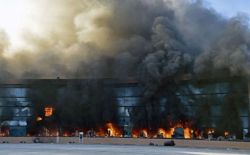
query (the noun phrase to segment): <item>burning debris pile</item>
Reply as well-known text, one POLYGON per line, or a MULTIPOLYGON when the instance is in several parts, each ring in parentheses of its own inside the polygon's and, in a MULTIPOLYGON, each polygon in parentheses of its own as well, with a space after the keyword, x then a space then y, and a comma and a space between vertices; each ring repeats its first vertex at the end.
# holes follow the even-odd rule
POLYGON ((174 124, 168 129, 160 128, 155 132, 151 132, 147 129, 142 129, 140 130, 134 129, 132 133, 132 137, 137 138, 171 138, 186 138, 184 139, 198 138, 193 136, 193 129, 190 128, 192 127, 187 127, 185 124, 187 123, 181 124, 183 123, 176 123, 178 124, 174 124))

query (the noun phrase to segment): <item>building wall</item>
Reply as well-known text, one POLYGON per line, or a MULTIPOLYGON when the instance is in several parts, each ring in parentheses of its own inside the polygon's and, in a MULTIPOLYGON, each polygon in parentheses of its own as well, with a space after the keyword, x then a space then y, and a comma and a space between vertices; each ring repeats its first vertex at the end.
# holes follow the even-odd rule
MULTIPOLYGON (((185 81, 178 83, 178 88, 175 94, 179 99, 185 110, 185 114, 191 118, 195 119, 197 116, 197 109, 204 105, 206 101, 211 107, 211 116, 210 114, 212 124, 211 127, 216 127, 220 122, 222 117, 223 109, 227 96, 232 95, 232 96, 236 95, 238 97, 242 99, 239 104, 242 104, 240 110, 240 119, 242 123, 243 131, 243 135, 247 133, 249 128, 249 105, 248 84, 247 80, 243 79, 230 79, 225 80, 221 80, 207 81, 206 80, 200 81, 185 81)), ((120 108, 120 125, 125 128, 126 126, 128 130, 133 128, 133 125, 131 121, 131 113, 132 109, 138 105, 143 95, 144 88, 139 86, 137 83, 125 83, 116 85, 117 98, 117 102, 120 108)), ((162 96, 162 101, 168 102, 169 96, 162 96)), ((126 131, 129 133, 132 131, 126 131)))
POLYGON ((3 84, 1 85, 0 86, 0 118, 1 130, 3 133, 5 129, 9 131, 8 133, 4 133, 10 136, 26 136, 27 121, 30 116, 31 118, 32 112, 31 103, 27 97, 27 93, 28 89, 26 85, 18 84, 3 84))
MULTIPOLYGON (((226 96, 229 94, 239 93, 246 101, 248 104, 250 98, 248 85, 248 81, 239 79, 241 80, 224 80, 199 82, 195 81, 185 81, 178 83, 178 89, 175 94, 180 100, 186 110, 186 114, 190 116, 190 117, 195 116, 194 109, 204 104, 203 101, 212 98, 214 99, 212 103, 212 119, 214 123, 219 120, 221 116, 222 105, 226 96)), ((27 93, 30 89, 31 83, 30 81, 23 83, 0 84, 0 122, 2 131, 7 126, 10 130, 9 136, 22 136, 26 135, 26 130, 28 125, 27 121, 32 115, 32 108, 35 103, 31 103, 29 97, 28 99, 27 93)), ((108 85, 113 87, 116 93, 115 97, 119 108, 119 123, 120 127, 124 129, 126 135, 130 135, 133 125, 131 118, 133 108, 137 106, 141 100, 143 94, 144 88, 135 81, 123 82, 116 80, 107 80, 104 83, 104 87, 108 85)), ((244 131, 247 132, 249 127, 249 104, 243 108, 242 107, 240 114, 240 118, 242 122, 244 131)), ((61 88, 65 87, 70 80, 60 80, 59 84, 61 88)), ((58 84, 58 80, 48 80, 50 84, 53 81, 58 84)), ((161 98, 167 102, 168 102, 168 96, 161 98)), ((46 80, 40 80, 45 84, 46 84, 46 80)), ((80 82, 85 80, 75 80, 80 82)), ((89 85, 92 82, 88 82, 89 85)))

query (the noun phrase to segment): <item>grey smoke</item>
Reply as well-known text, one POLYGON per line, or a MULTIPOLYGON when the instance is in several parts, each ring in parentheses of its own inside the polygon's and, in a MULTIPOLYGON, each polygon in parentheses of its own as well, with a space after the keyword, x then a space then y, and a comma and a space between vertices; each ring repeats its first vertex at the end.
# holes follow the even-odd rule
POLYGON ((250 33, 246 18, 241 15, 228 19, 222 16, 212 9, 206 7, 201 0, 193 1, 181 0, 177 1, 173 0, 138 0, 134 1, 130 0, 96 0, 92 1, 82 0, 77 0, 73 3, 68 0, 60 0, 52 1, 46 0, 44 1, 34 2, 38 10, 34 16, 38 18, 33 21, 41 32, 37 33, 27 30, 23 32, 23 36, 26 46, 16 50, 14 56, 8 57, 3 55, 4 51, 8 48, 8 40, 2 32, 1 35, 0 48, 1 54, 0 58, 1 74, 1 78, 54 78, 59 76, 63 78, 88 78, 115 77, 124 78, 137 76, 142 73, 159 81, 169 76, 174 76, 181 74, 191 73, 197 75, 203 75, 204 73, 219 74, 221 70, 228 70, 229 75, 249 75, 250 41, 250 33), (47 10, 42 10, 47 6, 51 7, 47 10))
POLYGON ((215 39, 213 44, 206 51, 202 52, 196 60, 196 65, 195 63, 196 68, 195 68, 197 72, 201 72, 205 70, 209 67, 205 65, 210 63, 210 69, 220 70, 223 69, 227 69, 231 75, 235 76, 236 75, 249 75, 249 71, 250 63, 249 64, 250 56, 250 35, 248 25, 245 25, 244 22, 245 19, 242 19, 242 17, 237 17, 230 19, 222 32, 219 37, 215 39))

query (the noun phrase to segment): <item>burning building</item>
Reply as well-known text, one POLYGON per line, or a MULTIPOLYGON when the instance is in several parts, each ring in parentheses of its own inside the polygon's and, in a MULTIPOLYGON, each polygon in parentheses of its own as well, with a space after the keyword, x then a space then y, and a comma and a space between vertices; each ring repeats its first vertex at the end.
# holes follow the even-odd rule
POLYGON ((241 138, 249 130, 249 109, 248 80, 244 78, 229 78, 227 79, 198 79, 180 80, 173 83, 168 83, 167 87, 161 87, 159 91, 151 96, 145 95, 147 91, 145 87, 139 80, 97 79, 68 80, 64 79, 38 80, 26 80, 19 82, 8 82, 1 85, 1 130, 2 136, 14 136, 37 135, 54 136, 58 134, 65 136, 69 136, 76 131, 84 131, 90 135, 95 136, 128 137, 171 138, 197 138, 208 137, 211 133, 215 136, 223 135, 227 132, 227 136, 231 134, 241 138))
POLYGON ((42 2, 34 1, 32 16, 33 25, 29 23, 20 37, 23 46, 12 47, 11 40, 5 32, 0 30, 0 111, 1 135, 19 136, 30 135, 71 135, 77 131, 89 132, 92 136, 96 134, 132 137, 194 138, 224 135, 242 137, 249 130, 249 95, 248 80, 250 73, 250 33, 248 21, 242 14, 231 18, 225 18, 201 0, 159 0, 155 1, 145 0, 128 1, 120 0, 92 0, 76 0, 72 3, 65 0, 59 1, 46 1, 42 2), (8 79, 27 79, 12 82, 6 81, 8 79), (46 10, 47 6, 51 7, 50 11, 46 10), (53 79, 58 76, 63 78, 53 79))
POLYGON ((247 79, 242 78, 233 78, 229 79, 217 79, 183 80, 173 84, 169 83, 165 89, 161 87, 158 93, 149 98, 142 95, 146 90, 141 87, 139 83, 119 83, 117 100, 120 107, 120 122, 124 128, 128 128, 128 133, 132 133, 135 137, 139 137, 141 133, 148 133, 143 135, 149 135, 153 137, 160 134, 160 137, 171 138, 177 137, 192 138, 198 138, 201 136, 208 136, 210 129, 216 130, 216 134, 223 135, 225 131, 229 131, 233 134, 241 135, 247 133, 249 128, 249 100, 247 79), (174 87, 174 92, 167 88, 168 87, 174 87), (180 130, 181 135, 177 135, 180 130), (135 131, 133 133, 133 126, 135 131))

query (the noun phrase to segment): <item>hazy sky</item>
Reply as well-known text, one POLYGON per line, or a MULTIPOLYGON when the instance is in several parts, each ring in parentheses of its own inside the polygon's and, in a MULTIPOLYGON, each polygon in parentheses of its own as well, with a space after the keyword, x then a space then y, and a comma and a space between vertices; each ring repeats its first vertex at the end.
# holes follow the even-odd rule
POLYGON ((228 17, 231 17, 235 15, 240 12, 246 13, 250 18, 250 0, 206 0, 209 4, 219 12, 228 17))

